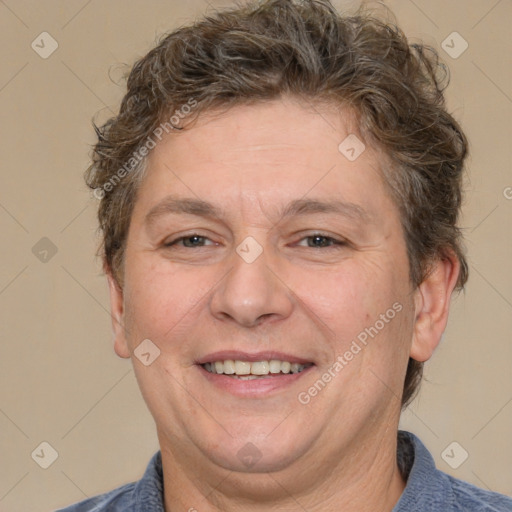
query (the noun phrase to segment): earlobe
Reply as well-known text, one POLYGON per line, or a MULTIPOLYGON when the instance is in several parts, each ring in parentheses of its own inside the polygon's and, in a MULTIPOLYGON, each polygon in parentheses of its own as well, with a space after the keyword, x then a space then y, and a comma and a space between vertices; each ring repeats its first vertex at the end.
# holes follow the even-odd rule
POLYGON ((130 350, 126 339, 124 325, 124 302, 123 291, 122 289, 113 276, 111 272, 107 272, 107 277, 109 289, 111 312, 112 327, 114 336, 114 350, 119 357, 126 358, 130 358, 130 350))
POLYGON ((416 306, 414 331, 410 355, 412 359, 421 362, 427 361, 432 355, 439 343, 447 324, 451 297, 457 283, 460 267, 459 259, 452 253, 447 253, 443 258, 436 261, 428 275, 415 291, 415 302, 416 306))

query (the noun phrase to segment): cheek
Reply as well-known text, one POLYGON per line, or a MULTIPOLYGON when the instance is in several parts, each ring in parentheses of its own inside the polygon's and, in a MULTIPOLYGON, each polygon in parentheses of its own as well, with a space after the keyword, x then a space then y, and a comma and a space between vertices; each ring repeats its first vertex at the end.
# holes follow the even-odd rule
POLYGON ((295 291, 305 305, 304 309, 311 319, 319 318, 329 329, 331 335, 327 340, 331 346, 331 357, 321 370, 322 374, 334 374, 333 385, 329 385, 322 401, 318 401, 318 408, 325 404, 338 403, 342 412, 350 401, 350 407, 364 411, 370 409, 381 410, 381 403, 388 403, 389 399, 400 395, 410 350, 414 312, 414 306, 404 276, 403 268, 376 257, 371 263, 369 258, 364 264, 351 262, 334 271, 307 273, 297 282, 295 291))
POLYGON ((381 261, 377 258, 365 257, 364 264, 356 259, 347 262, 336 269, 312 272, 302 272, 300 279, 295 282, 294 291, 309 311, 325 323, 336 336, 337 343, 350 340, 367 327, 371 326, 397 302, 401 304, 404 300, 405 294, 402 277, 397 274, 390 262, 381 261))
POLYGON ((176 267, 161 261, 153 262, 141 258, 134 263, 126 274, 130 276, 130 280, 126 282, 125 293, 125 316, 130 338, 135 342, 139 339, 149 338, 157 342, 168 344, 169 340, 175 338, 180 331, 189 329, 189 321, 194 315, 196 311, 204 307, 204 301, 217 282, 220 271, 212 268, 189 267, 191 268, 176 267))

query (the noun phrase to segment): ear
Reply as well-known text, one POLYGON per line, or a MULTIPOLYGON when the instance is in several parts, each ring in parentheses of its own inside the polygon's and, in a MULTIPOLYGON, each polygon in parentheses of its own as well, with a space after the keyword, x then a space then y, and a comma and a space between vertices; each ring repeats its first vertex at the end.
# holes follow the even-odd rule
POLYGON ((457 257, 451 251, 435 262, 429 274, 415 291, 415 322, 410 357, 415 360, 421 362, 428 361, 439 343, 447 324, 451 297, 457 282, 460 269, 460 263, 457 257))
POLYGON ((114 348, 117 355, 123 358, 130 358, 130 350, 126 339, 124 325, 124 302, 123 291, 121 287, 114 278, 111 271, 107 270, 107 276, 109 289, 112 325, 114 337, 114 348))

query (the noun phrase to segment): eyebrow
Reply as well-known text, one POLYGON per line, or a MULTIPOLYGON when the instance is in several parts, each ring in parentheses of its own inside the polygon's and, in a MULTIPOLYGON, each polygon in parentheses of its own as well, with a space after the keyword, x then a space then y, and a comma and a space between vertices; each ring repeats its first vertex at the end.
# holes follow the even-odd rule
POLYGON ((186 214, 204 217, 219 218, 223 216, 222 212, 219 208, 208 202, 202 200, 189 198, 177 198, 172 196, 168 196, 156 205, 145 215, 145 224, 151 224, 158 218, 164 215, 171 214, 186 214))
POLYGON ((369 220, 370 216, 362 207, 354 203, 337 200, 299 199, 293 201, 286 207, 281 215, 284 218, 295 216, 319 213, 332 213, 344 216, 349 217, 355 220, 369 220))
MULTIPOLYGON (((279 216, 281 220, 292 217, 297 216, 320 213, 332 213, 350 218, 354 220, 365 221, 370 220, 370 216, 367 211, 357 204, 338 200, 303 199, 292 200, 282 211, 279 216)), ((168 196, 152 208, 145 217, 145 224, 152 224, 160 217, 169 214, 185 214, 216 219, 222 219, 224 216, 223 210, 213 204, 200 199, 186 198, 179 198, 172 196, 168 196)))

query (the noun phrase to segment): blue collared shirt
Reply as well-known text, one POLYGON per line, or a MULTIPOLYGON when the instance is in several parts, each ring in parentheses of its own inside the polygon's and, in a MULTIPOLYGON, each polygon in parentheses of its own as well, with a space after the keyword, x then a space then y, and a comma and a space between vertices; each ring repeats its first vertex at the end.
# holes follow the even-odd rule
MULTIPOLYGON (((411 433, 399 431, 398 462, 403 475, 407 480, 406 488, 392 512, 512 512, 512 499, 503 495, 480 489, 470 484, 454 478, 436 469, 434 461, 429 452, 419 439, 411 433)), ((141 480, 135 483, 128 484, 105 494, 78 503, 56 512, 164 512, 163 491, 163 478, 161 453, 157 452, 152 458, 141 480)))

